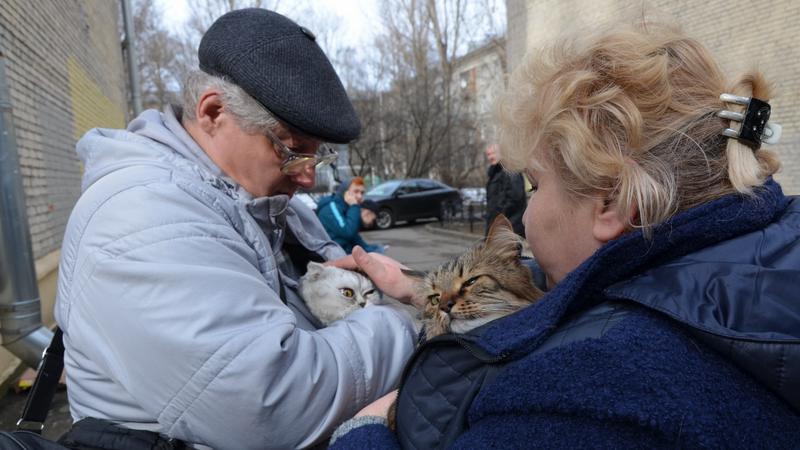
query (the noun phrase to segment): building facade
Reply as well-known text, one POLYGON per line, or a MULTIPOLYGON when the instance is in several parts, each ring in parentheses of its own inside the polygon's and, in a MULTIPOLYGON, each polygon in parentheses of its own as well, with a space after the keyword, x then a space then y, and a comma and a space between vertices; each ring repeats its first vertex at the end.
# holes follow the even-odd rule
MULTIPOLYGON (((29 225, 42 305, 43 320, 47 324, 53 324, 52 312, 60 246, 68 217, 80 193, 82 167, 75 151, 76 141, 91 127, 125 127, 127 111, 127 94, 125 72, 120 38, 122 34, 119 2, 111 0, 52 0, 37 2, 26 0, 3 0, 0 4, 0 52, 4 57, 6 82, 9 87, 14 130, 22 177, 29 225)), ((17 365, 14 356, 0 348, 0 372, 14 373, 17 365)))
POLYGON ((486 168, 488 163, 484 155, 485 147, 496 142, 496 129, 493 117, 493 112, 495 101, 505 87, 506 61, 506 41, 502 38, 492 39, 457 59, 454 65, 451 90, 456 98, 455 104, 459 111, 459 116, 470 122, 472 126, 466 128, 474 130, 475 136, 471 141, 477 145, 466 146, 472 149, 472 153, 464 151, 458 154, 461 160, 454 162, 461 167, 472 169, 465 173, 465 186, 483 186, 486 182, 486 168))
POLYGON ((632 2, 621 0, 507 0, 508 33, 507 38, 508 64, 511 71, 520 62, 527 49, 539 47, 564 30, 576 30, 585 29, 623 17, 636 18, 644 13, 677 23, 683 30, 709 47, 730 79, 734 79, 747 70, 758 67, 772 84, 774 96, 771 100, 773 121, 783 126, 783 134, 780 144, 768 147, 778 152, 783 164, 782 170, 775 176, 787 193, 800 194, 800 76, 800 48, 796 45, 800 37, 800 1, 781 0, 758 5, 742 0, 708 0, 704 1, 680 0, 650 0, 646 2, 632 2))

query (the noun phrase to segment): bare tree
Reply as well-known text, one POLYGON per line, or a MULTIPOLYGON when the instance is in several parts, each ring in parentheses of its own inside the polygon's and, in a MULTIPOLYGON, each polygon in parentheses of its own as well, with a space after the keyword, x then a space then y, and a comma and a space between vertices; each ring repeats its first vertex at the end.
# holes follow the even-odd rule
POLYGON ((280 4, 280 0, 187 0, 191 13, 187 23, 187 30, 191 40, 199 43, 201 37, 214 21, 222 15, 228 12, 239 9, 248 8, 264 8, 273 10, 277 10, 280 4))
MULTIPOLYGON (((484 17, 490 0, 478 3, 461 0, 382 0, 381 16, 385 30, 378 38, 375 46, 377 50, 369 64, 380 67, 372 71, 382 76, 378 91, 371 91, 378 101, 362 100, 357 107, 365 124, 371 124, 377 120, 378 136, 365 128, 368 144, 362 147, 373 148, 378 144, 387 149, 381 155, 379 164, 384 176, 403 177, 434 176, 454 185, 463 184, 466 175, 483 167, 483 157, 476 157, 482 150, 481 138, 474 114, 457 93, 454 71, 459 61, 459 55, 466 53, 478 30, 486 30, 484 17)), ((352 146, 358 148, 363 145, 360 140, 352 146)), ((369 90, 359 92, 363 97, 369 90)), ((354 155, 363 156, 359 150, 354 155)))
POLYGON ((182 75, 186 70, 186 63, 184 45, 180 38, 172 34, 165 29, 160 13, 154 4, 154 0, 136 0, 134 8, 134 31, 137 37, 139 46, 139 55, 138 68, 140 75, 142 95, 146 107, 162 109, 165 105, 175 101, 182 75))
POLYGON ((311 30, 315 35, 318 43, 328 55, 335 53, 336 33, 339 27, 338 18, 326 11, 318 8, 312 8, 308 3, 295 1, 285 2, 278 0, 188 0, 191 12, 186 28, 186 36, 190 46, 196 48, 205 32, 217 18, 230 11, 246 8, 263 8, 278 12, 294 20, 299 24, 311 30))
POLYGON ((455 185, 464 184, 483 164, 482 151, 486 134, 470 103, 457 88, 456 74, 462 57, 475 42, 483 42, 495 33, 497 15, 490 11, 500 0, 382 0, 381 9, 382 32, 368 50, 340 46, 338 17, 307 2, 282 2, 278 0, 188 0, 192 11, 183 37, 179 38, 168 33, 158 26, 160 20, 151 0, 138 0, 140 15, 137 19, 145 41, 142 62, 145 98, 161 105, 170 101, 188 67, 196 67, 196 49, 203 34, 215 19, 228 11, 248 7, 256 7, 277 10, 312 30, 338 70, 362 121, 363 131, 360 139, 350 145, 351 167, 356 174, 389 177, 433 176, 455 185))

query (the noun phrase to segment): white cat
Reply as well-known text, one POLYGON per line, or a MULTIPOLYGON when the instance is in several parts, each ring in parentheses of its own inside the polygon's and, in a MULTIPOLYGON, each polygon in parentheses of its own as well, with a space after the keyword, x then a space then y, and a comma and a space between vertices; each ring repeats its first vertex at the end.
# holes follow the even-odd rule
POLYGON ((359 273, 329 266, 314 262, 309 262, 306 273, 300 280, 300 292, 310 311, 326 326, 369 304, 381 304, 381 294, 369 279, 359 273))

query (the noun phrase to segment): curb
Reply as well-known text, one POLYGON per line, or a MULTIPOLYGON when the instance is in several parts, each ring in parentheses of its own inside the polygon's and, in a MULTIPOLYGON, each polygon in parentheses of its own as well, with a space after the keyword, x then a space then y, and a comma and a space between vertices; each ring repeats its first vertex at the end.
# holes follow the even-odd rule
POLYGON ((439 225, 426 224, 425 229, 435 234, 440 234, 458 237, 463 239, 467 239, 473 242, 478 240, 483 239, 483 235, 452 230, 444 228, 439 225))

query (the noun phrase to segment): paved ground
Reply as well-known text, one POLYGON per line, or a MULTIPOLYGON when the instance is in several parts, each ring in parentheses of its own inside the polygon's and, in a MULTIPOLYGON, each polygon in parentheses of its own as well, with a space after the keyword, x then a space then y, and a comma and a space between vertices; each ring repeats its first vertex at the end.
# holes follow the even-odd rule
MULTIPOLYGON (((386 254, 417 270, 426 270, 434 268, 444 261, 456 257, 481 236, 460 232, 455 232, 440 228, 439 222, 422 222, 415 225, 402 225, 389 230, 364 232, 362 235, 367 242, 389 244, 386 254)), ((66 390, 61 388, 56 395, 45 428, 45 437, 56 438, 71 426, 66 390)), ((11 391, 0 399, 0 430, 12 430, 24 406, 27 392, 17 393, 11 391)), ((482 233, 482 224, 476 224, 474 232, 482 233)), ((462 227, 462 231, 468 231, 468 227, 462 227)))
POLYGON ((481 237, 477 235, 473 236, 462 232, 454 233, 440 227, 437 221, 425 222, 411 226, 401 225, 390 230, 365 232, 361 235, 367 242, 389 244, 386 254, 416 270, 426 270, 434 268, 444 261, 454 258, 463 252, 468 246, 481 237))

